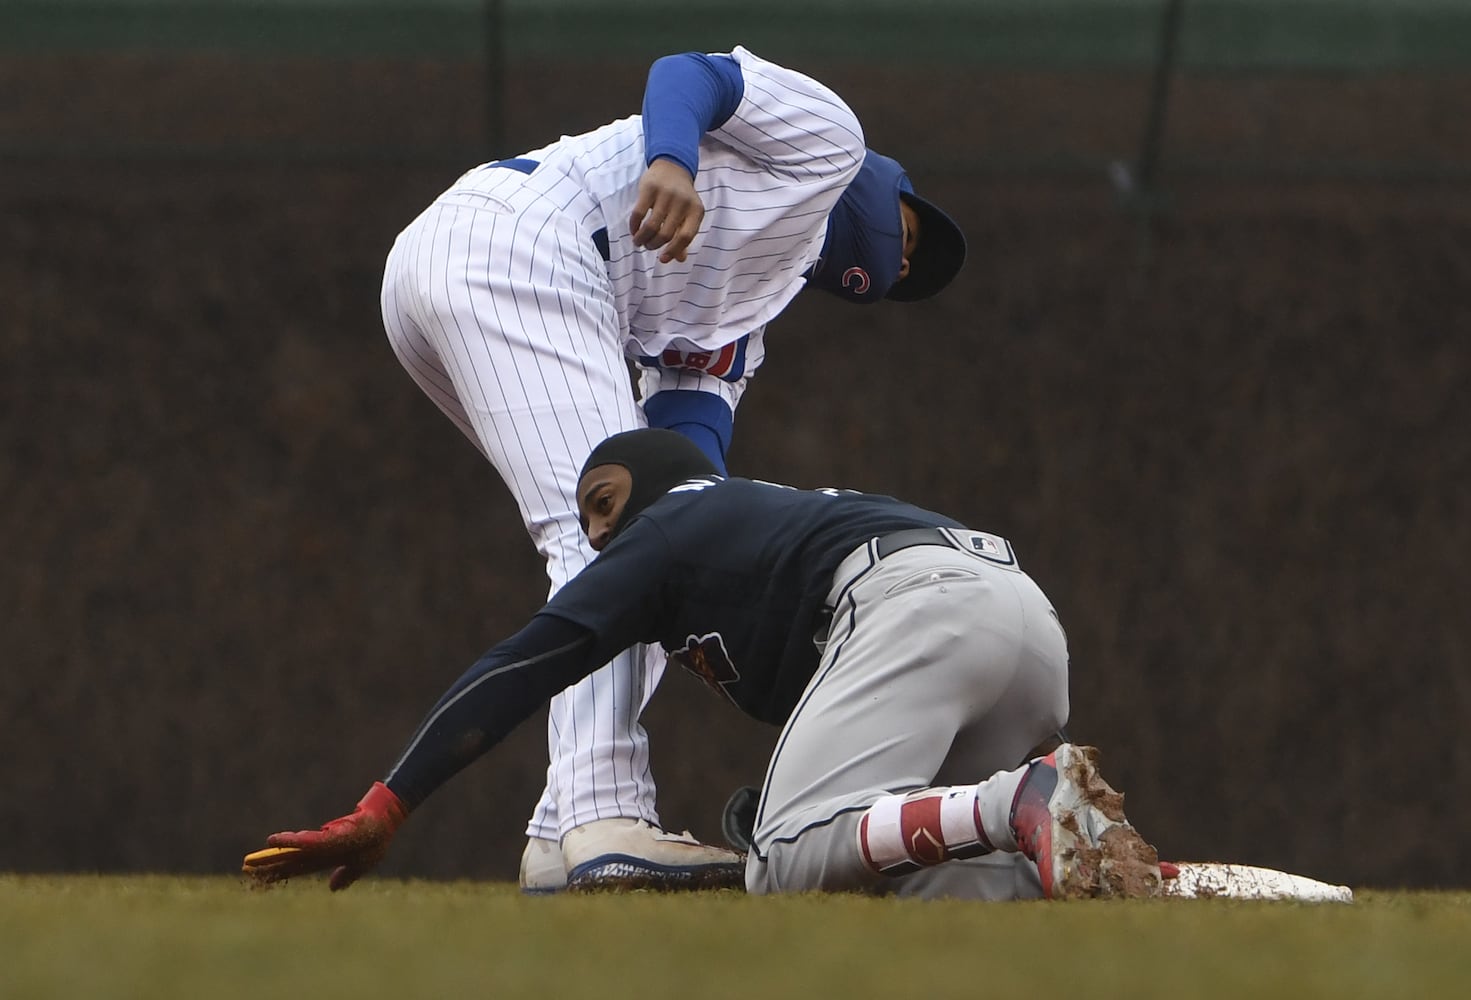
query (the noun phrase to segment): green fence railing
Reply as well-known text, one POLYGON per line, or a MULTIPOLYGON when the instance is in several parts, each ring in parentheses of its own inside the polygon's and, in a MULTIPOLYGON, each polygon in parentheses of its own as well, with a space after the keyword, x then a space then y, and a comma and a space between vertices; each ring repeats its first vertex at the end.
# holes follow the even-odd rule
MULTIPOLYGON (((477 58, 484 52, 488 30, 500 36, 510 57, 638 57, 685 48, 724 48, 736 40, 780 57, 854 58, 1052 68, 1149 65, 1155 57, 1155 31, 1162 0, 698 0, 260 0, 0 0, 0 52, 34 52, 83 49, 207 49, 260 54, 387 55, 477 58)), ((1461 0, 1189 0, 1179 36, 1179 65, 1184 69, 1381 71, 1386 69, 1471 67, 1471 4, 1461 0)))

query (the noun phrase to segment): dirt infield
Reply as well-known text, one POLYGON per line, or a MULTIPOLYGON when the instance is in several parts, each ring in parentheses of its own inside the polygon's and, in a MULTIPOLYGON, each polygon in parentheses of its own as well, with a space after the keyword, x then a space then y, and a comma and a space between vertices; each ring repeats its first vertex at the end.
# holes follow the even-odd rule
MULTIPOLYGON (((1471 782, 1466 553, 1471 552, 1471 140, 1463 127, 1471 80, 1456 77, 1193 79, 1177 90, 1167 140, 1167 211, 1148 234, 1118 203, 1101 166, 1133 155, 1146 82, 1135 75, 935 74, 924 106, 886 96, 897 83, 885 68, 817 67, 860 111, 874 146, 906 156, 922 191, 951 208, 972 238, 972 257, 956 288, 932 304, 859 310, 804 296, 769 330, 769 360, 745 397, 731 468, 802 486, 841 485, 899 494, 1007 536, 1056 604, 1072 643, 1074 737, 1099 746, 1133 821, 1166 858, 1241 860, 1356 885, 1467 885, 1471 810, 1447 792, 1471 782)), ((111 58, 86 68, 15 59, 0 64, 0 90, 24 80, 35 99, 0 104, 0 297, 8 308, 0 332, 0 633, 8 637, 0 815, 9 870, 228 870, 267 833, 348 810, 447 682, 540 602, 546 583, 501 484, 397 368, 376 317, 382 258, 395 232, 486 143, 474 67, 420 63, 251 63, 111 58)), ((405 830, 389 873, 511 876, 545 759, 536 722, 430 802, 405 830)), ((670 678, 650 713, 665 819, 713 838, 727 792, 759 779, 774 733, 730 715, 685 677, 670 678)), ((583 67, 602 86, 532 94, 533 66, 516 76, 505 153, 631 110, 641 70, 583 67)))

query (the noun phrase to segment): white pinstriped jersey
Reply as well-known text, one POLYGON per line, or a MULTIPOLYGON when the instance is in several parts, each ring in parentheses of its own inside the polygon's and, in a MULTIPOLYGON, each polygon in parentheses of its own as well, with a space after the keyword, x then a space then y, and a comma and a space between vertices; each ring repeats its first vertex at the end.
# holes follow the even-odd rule
MULTIPOLYGON (((646 168, 641 118, 635 115, 529 153, 527 157, 578 182, 591 197, 584 225, 589 233, 606 227, 609 244, 608 268, 616 310, 624 325, 625 351, 630 357, 657 356, 669 348, 682 352, 713 352, 759 330, 788 304, 805 283, 801 275, 820 255, 829 213, 861 165, 865 154, 864 137, 856 116, 837 94, 811 78, 768 62, 737 46, 731 54, 741 67, 746 89, 733 116, 701 139, 695 185, 707 212, 685 262, 659 263, 657 251, 634 248, 628 222, 637 198, 638 182, 646 168)), ((759 365, 760 356, 746 357, 747 372, 759 365)))
MULTIPOLYGON (((634 248, 628 224, 646 165, 641 117, 628 118, 495 165, 481 165, 461 177, 400 234, 385 266, 382 315, 395 353, 419 386, 486 455, 509 486, 556 591, 593 558, 576 517, 575 487, 581 462, 602 438, 646 423, 628 387, 627 358, 639 360, 644 403, 665 389, 691 389, 718 397, 734 412, 747 378, 761 363, 763 326, 795 297, 824 243, 828 216, 864 162, 862 129, 847 104, 822 84, 736 48, 745 88, 733 116, 701 140, 695 186, 707 212, 685 262, 659 263, 657 251, 634 248)), ((646 737, 636 722, 664 667, 637 647, 551 701, 548 786, 527 829, 532 837, 556 841, 573 827, 607 817, 637 817, 657 824, 646 737)))

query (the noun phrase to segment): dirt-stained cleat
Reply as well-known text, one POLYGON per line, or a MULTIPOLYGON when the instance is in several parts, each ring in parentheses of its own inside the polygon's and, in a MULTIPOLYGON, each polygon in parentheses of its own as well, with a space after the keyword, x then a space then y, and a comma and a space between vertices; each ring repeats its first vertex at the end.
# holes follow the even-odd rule
POLYGON ((594 822, 571 830, 561 844, 567 867, 567 890, 573 892, 621 891, 628 890, 685 891, 720 889, 745 889, 745 855, 701 843, 688 833, 669 834, 641 820, 615 819, 594 822))
POLYGON ((1123 809, 1123 795, 1110 787, 1097 771, 1097 749, 1064 743, 1051 753, 1031 761, 1011 805, 1011 825, 1020 851, 1037 865, 1044 893, 1050 900, 1104 897, 1154 897, 1162 895, 1161 867, 1156 850, 1127 822, 1123 809))

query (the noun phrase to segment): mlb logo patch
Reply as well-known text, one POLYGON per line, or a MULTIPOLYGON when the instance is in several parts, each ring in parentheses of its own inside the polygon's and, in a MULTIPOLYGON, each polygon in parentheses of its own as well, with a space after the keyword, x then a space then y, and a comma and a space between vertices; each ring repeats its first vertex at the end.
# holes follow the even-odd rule
POLYGON ((972 535, 970 540, 972 546, 975 550, 984 554, 993 555, 1001 555, 1001 550, 994 540, 986 536, 976 535, 972 535))
POLYGON ((999 565, 1017 567, 1015 553, 1006 539, 978 531, 956 532, 953 536, 961 548, 970 550, 973 554, 999 565))

